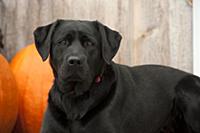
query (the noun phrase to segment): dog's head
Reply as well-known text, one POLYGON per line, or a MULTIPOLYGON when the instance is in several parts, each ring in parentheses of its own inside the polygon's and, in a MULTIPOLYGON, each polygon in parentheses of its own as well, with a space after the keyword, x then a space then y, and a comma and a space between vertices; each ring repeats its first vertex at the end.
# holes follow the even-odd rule
POLYGON ((54 73, 55 78, 55 82, 58 84, 60 91, 69 93, 70 94, 74 93, 79 96, 89 89, 96 76, 100 74, 103 64, 110 64, 112 59, 117 52, 120 44, 121 36, 118 32, 112 30, 97 21, 84 21, 62 20, 58 20, 51 24, 45 26, 39 27, 34 31, 35 43, 37 49, 44 62, 50 54, 50 63, 54 73))

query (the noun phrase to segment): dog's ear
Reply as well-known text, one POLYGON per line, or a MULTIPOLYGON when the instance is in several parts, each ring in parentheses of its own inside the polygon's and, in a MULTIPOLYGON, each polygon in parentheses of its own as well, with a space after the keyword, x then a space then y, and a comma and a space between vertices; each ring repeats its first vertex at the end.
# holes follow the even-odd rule
POLYGON ((97 21, 96 22, 97 26, 100 34, 102 50, 102 54, 103 58, 107 64, 111 64, 110 63, 112 59, 116 54, 119 48, 122 37, 117 31, 112 30, 106 26, 101 23, 97 21))
POLYGON ((55 28, 58 22, 58 19, 57 21, 45 26, 43 26, 36 28, 35 32, 34 30, 34 35, 35 45, 37 49, 38 52, 42 58, 43 61, 45 61, 48 57, 50 51, 51 43, 51 38, 55 28))

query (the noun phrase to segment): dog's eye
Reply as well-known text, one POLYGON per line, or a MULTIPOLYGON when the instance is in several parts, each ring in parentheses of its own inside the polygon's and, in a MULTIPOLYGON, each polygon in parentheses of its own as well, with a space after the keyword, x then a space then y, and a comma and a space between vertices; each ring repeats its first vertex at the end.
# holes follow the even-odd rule
POLYGON ((69 45, 69 41, 67 40, 62 40, 58 42, 60 46, 61 45, 69 45))
POLYGON ((84 41, 83 44, 84 47, 89 47, 94 45, 94 43, 90 41, 84 41))

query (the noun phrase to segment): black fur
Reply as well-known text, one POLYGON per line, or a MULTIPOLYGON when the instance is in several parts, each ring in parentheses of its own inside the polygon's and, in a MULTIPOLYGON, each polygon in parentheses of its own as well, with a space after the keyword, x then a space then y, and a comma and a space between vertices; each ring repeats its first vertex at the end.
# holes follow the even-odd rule
POLYGON ((117 32, 109 28, 97 21, 84 21, 62 20, 59 20, 49 25, 37 28, 34 33, 36 47, 43 60, 46 60, 50 53, 50 63, 54 73, 55 79, 54 84, 49 92, 48 107, 42 124, 41 133, 200 133, 200 81, 199 77, 193 75, 173 68, 155 65, 149 65, 130 67, 114 63, 112 59, 118 51, 121 39, 121 35, 117 32))
POLYGON ((4 48, 3 41, 3 35, 1 29, 0 30, 0 48, 4 48))

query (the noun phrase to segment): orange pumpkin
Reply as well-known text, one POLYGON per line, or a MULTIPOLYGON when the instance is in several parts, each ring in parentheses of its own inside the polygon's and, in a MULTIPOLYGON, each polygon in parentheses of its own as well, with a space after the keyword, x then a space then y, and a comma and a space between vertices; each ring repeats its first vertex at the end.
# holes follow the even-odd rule
POLYGON ((16 126, 15 128, 15 132, 20 133, 39 133, 43 116, 44 113, 46 108, 49 89, 50 89, 53 83, 53 74, 52 72, 48 61, 44 62, 43 62, 36 49, 33 43, 20 51, 18 52, 11 62, 11 67, 15 76, 19 90, 20 99, 19 109, 19 113, 16 126))
POLYGON ((15 82, 14 76, 7 61, 6 60, 1 54, 0 57, 0 133, 11 133, 16 121, 18 109, 18 94, 16 84, 16 80, 15 82))

